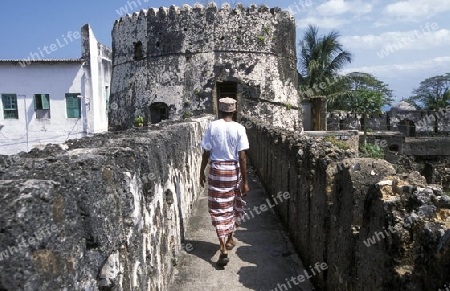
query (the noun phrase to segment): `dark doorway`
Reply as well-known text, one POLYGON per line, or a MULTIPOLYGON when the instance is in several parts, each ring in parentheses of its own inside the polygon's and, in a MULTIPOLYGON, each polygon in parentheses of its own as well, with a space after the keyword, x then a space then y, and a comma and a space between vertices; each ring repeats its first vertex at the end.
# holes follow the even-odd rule
POLYGON ((434 179, 433 179, 435 175, 434 174, 433 166, 429 163, 425 163, 425 165, 421 173, 426 179, 427 183, 430 184, 435 183, 434 179))
MULTIPOLYGON (((216 83, 217 97, 217 103, 218 105, 218 100, 221 98, 229 97, 237 100, 237 83, 235 82, 218 82, 216 83)), ((237 122, 237 113, 235 112, 233 116, 233 120, 237 122)))
POLYGON ((399 126, 399 131, 404 134, 405 137, 415 137, 416 135, 416 128, 414 122, 408 119, 403 119, 405 120, 400 121, 399 126))
POLYGON ((134 60, 142 60, 144 58, 142 42, 141 41, 137 41, 139 42, 134 43, 134 60))
POLYGON ((391 151, 398 152, 399 150, 399 146, 395 144, 389 146, 389 151, 391 151))
POLYGON ((150 109, 151 123, 158 123, 162 120, 168 119, 169 117, 169 112, 167 104, 163 102, 156 102, 151 104, 150 109))

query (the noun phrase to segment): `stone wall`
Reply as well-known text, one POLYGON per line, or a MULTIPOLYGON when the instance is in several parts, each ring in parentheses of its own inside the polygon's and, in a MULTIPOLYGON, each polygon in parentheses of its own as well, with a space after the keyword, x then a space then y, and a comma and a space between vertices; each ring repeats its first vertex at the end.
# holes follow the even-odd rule
POLYGON ((290 199, 277 205, 276 209, 285 224, 306 268, 325 262, 329 269, 310 278, 320 290, 437 290, 445 285, 450 269, 450 198, 437 186, 427 185, 419 174, 397 175, 392 165, 383 160, 357 158, 357 147, 352 145, 346 150, 341 144, 339 149, 330 142, 323 142, 320 137, 298 136, 255 122, 247 130, 250 141, 249 154, 253 164, 265 185, 270 197, 281 191, 290 193, 290 199))
POLYGON ((189 216, 194 202, 201 191, 197 181, 201 151, 198 145, 210 119, 202 118, 194 121, 171 125, 165 123, 149 129, 133 130, 121 133, 107 133, 77 140, 71 140, 62 146, 48 145, 45 149, 22 153, 13 159, 4 156, 0 158, 0 290, 165 290, 182 247, 186 220, 189 216))
POLYGON ((450 158, 448 155, 444 156, 424 156, 403 156, 398 159, 397 164, 397 172, 402 173, 409 173, 415 171, 420 172, 426 179, 429 184, 437 184, 441 186, 444 191, 450 193, 450 158))
POLYGON ((117 109, 110 111, 109 119, 110 127, 115 129, 131 127, 135 116, 143 115, 146 123, 154 118, 151 107, 157 104, 166 104, 168 118, 174 120, 194 114, 206 113, 217 114, 217 101, 226 85, 238 102, 238 119, 243 116, 260 118, 268 123, 293 130, 301 127, 300 108, 298 103, 297 78, 297 65, 294 18, 286 11, 262 5, 258 7, 253 4, 246 8, 239 3, 233 10, 227 3, 219 9, 213 2, 206 7, 196 4, 193 8, 188 5, 154 8, 125 16, 115 22, 112 34, 113 40, 113 66, 111 96, 111 102, 117 103, 117 109))
MULTIPOLYGON (((375 131, 397 131, 401 132, 406 136, 421 136, 448 135, 450 132, 450 106, 437 110, 402 110, 392 109, 388 112, 380 114, 370 114, 367 118, 367 127, 375 131)), ((327 113, 327 130, 334 130, 361 129, 363 120, 362 115, 346 112, 331 112, 327 113)))
POLYGON ((411 156, 430 156, 428 157, 437 156, 450 156, 450 149, 448 146, 450 141, 450 137, 418 137, 416 138, 406 138, 404 146, 404 154, 411 156))

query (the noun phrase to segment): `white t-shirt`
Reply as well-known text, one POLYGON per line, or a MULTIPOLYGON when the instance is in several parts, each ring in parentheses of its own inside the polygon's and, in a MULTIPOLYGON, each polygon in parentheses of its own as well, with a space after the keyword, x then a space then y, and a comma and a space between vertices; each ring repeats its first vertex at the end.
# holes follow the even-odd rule
POLYGON ((211 152, 210 157, 211 160, 224 161, 239 161, 239 157, 238 152, 244 150, 249 149, 249 144, 245 129, 245 127, 236 122, 227 122, 221 119, 211 122, 200 145, 204 149, 211 152))

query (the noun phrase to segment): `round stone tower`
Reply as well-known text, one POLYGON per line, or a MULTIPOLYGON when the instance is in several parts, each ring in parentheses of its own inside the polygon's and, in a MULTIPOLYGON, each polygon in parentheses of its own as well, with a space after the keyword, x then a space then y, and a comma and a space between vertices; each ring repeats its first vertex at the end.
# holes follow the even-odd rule
POLYGON ((242 117, 254 117, 271 124, 293 130, 301 128, 301 110, 299 106, 297 86, 297 61, 295 43, 295 20, 287 11, 252 4, 247 8, 239 4, 233 9, 226 3, 219 9, 213 2, 206 7, 196 4, 193 8, 189 5, 154 8, 125 16, 116 21, 112 32, 113 40, 113 66, 109 117, 110 129, 125 129, 131 127, 136 116, 143 115, 146 123, 155 123, 165 119, 176 120, 203 113, 217 114, 217 99, 227 96, 234 98, 238 101, 237 121, 242 117))

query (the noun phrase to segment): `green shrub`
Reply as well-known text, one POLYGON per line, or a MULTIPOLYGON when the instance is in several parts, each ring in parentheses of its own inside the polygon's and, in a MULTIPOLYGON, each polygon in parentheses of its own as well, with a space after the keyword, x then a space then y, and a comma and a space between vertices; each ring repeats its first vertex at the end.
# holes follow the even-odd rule
POLYGON ((267 25, 263 25, 262 29, 267 35, 270 34, 271 30, 271 27, 269 25, 265 26, 267 25))
POLYGON ((186 119, 191 117, 194 115, 190 112, 184 112, 182 116, 183 119, 186 119))
POLYGON ((384 151, 380 146, 368 143, 365 145, 361 145, 359 149, 360 152, 362 157, 378 159, 384 158, 384 151))
POLYGON ((144 120, 143 116, 139 115, 136 118, 135 116, 134 123, 135 125, 139 127, 143 127, 144 121, 144 120))
POLYGON ((324 143, 325 142, 330 142, 334 145, 338 147, 338 148, 342 150, 346 150, 350 149, 350 146, 346 143, 342 141, 336 139, 335 136, 327 136, 323 138, 324 143))

